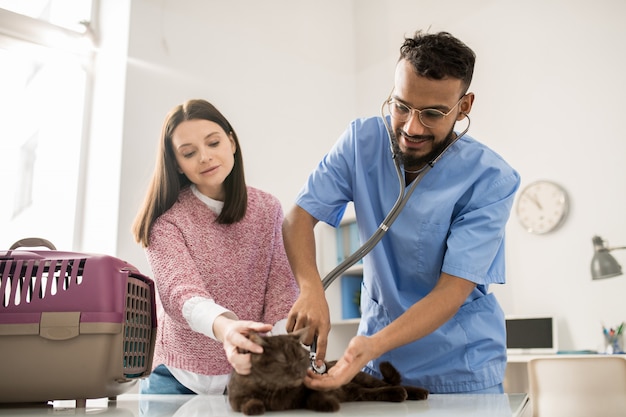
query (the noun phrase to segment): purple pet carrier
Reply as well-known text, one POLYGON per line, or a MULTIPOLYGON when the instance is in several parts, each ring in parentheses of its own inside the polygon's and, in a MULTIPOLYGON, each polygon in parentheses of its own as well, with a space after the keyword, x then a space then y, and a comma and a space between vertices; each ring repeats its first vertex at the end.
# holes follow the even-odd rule
POLYGON ((31 402, 44 402, 52 400, 75 400, 78 407, 83 407, 87 399, 117 396, 132 387, 138 379, 150 374, 156 333, 156 315, 154 282, 128 263, 110 256, 58 251, 44 239, 26 239, 14 244, 9 251, 0 251, 0 403, 31 402), (47 246, 53 250, 13 250, 21 246, 47 246))

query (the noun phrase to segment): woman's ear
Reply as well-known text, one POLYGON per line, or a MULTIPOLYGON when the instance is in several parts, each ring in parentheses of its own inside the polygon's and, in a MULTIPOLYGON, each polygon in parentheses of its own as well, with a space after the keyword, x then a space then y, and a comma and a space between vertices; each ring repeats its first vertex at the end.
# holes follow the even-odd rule
POLYGON ((236 153, 237 148, 236 143, 233 136, 233 132, 231 131, 228 136, 231 143, 231 147, 233 155, 236 153))
POLYGON ((457 117, 457 121, 464 119, 466 114, 469 114, 473 105, 474 99, 475 98, 474 93, 470 92, 463 97, 463 98, 459 106, 460 111, 457 117))

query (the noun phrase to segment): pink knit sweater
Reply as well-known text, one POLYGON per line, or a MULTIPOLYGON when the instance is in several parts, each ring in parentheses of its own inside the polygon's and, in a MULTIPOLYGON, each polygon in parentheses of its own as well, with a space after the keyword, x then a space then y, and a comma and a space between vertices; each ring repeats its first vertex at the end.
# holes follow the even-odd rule
POLYGON ((232 311, 242 320, 253 320, 271 324, 286 317, 297 296, 297 287, 285 254, 281 232, 283 213, 279 202, 274 196, 249 186, 247 215, 239 222, 228 226, 215 223, 216 215, 187 188, 181 192, 177 202, 153 224, 150 235, 150 244, 146 251, 157 288, 158 327, 153 366, 162 364, 206 375, 226 375, 232 370, 221 344, 202 334, 191 330, 182 314, 183 304, 193 296, 214 299, 216 303, 232 311))

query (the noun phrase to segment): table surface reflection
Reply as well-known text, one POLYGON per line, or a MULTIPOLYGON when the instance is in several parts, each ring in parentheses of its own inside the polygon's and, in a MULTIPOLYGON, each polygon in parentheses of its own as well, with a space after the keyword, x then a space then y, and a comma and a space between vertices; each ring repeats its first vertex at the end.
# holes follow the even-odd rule
MULTIPOLYGON (((56 401, 45 404, 0 404, 0 416, 63 416, 82 415, 132 417, 179 417, 242 416, 244 414, 232 411, 226 396, 182 395, 154 395, 122 394, 114 401, 110 401, 105 398, 88 400, 85 408, 75 408, 75 401, 56 401)), ((441 395, 433 394, 425 401, 407 401, 402 403, 362 402, 343 403, 337 413, 318 413, 307 410, 294 410, 279 412, 266 412, 266 416, 299 416, 308 415, 357 416, 361 417, 374 416, 414 416, 425 417, 438 416, 515 417, 522 416, 528 407, 528 398, 526 394, 482 394, 478 395, 460 394, 451 394, 441 395)))

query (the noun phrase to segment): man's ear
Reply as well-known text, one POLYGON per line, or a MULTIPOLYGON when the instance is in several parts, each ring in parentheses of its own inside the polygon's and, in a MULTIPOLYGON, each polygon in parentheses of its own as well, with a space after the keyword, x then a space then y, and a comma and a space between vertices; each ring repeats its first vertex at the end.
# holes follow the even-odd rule
POLYGON ((460 111, 457 117, 457 121, 459 121, 465 118, 465 115, 470 113, 475 98, 474 93, 470 92, 469 91, 463 98, 459 106, 460 111))

